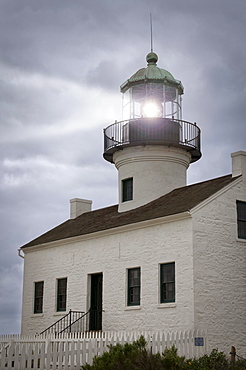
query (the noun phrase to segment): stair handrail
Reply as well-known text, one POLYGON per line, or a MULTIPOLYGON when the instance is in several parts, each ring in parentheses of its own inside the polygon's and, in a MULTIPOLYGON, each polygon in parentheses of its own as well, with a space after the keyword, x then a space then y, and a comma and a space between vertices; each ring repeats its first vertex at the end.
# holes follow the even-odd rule
MULTIPOLYGON (((71 328, 71 326, 75 324, 75 323, 79 321, 88 315, 90 311, 90 309, 86 312, 81 312, 82 314, 82 316, 81 316, 66 327, 57 334, 60 334, 64 332, 69 328, 71 328)), ((77 313, 80 313, 78 310, 77 313)))
MULTIPOLYGON (((66 314, 61 318, 54 323, 52 324, 47 328, 38 334, 41 335, 48 332, 51 328, 55 327, 57 324, 63 320, 65 320, 70 314, 70 318, 72 313, 76 313, 80 314, 81 313, 82 315, 86 313, 83 311, 74 311, 70 309, 68 313, 66 314)), ((64 331, 63 330, 62 328, 62 331, 61 331, 57 333, 56 331, 55 334, 59 334, 64 331)), ((71 323, 68 327, 72 325, 74 323, 71 323)))

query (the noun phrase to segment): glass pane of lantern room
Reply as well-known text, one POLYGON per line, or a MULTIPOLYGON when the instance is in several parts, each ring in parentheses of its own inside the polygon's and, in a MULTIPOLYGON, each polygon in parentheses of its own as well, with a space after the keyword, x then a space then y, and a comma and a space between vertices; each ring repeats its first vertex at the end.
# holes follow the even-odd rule
POLYGON ((129 119, 131 114, 131 89, 129 89, 123 94, 122 101, 122 119, 125 120, 129 119))
POLYGON ((146 83, 142 84, 136 85, 132 87, 132 96, 131 94, 133 107, 131 118, 138 118, 142 117, 143 113, 143 105, 145 105, 149 101, 151 102, 156 101, 157 105, 161 107, 161 114, 162 116, 163 107, 162 109, 163 101, 163 84, 159 83, 146 83))
POLYGON ((150 84, 146 84, 146 99, 155 100, 161 103, 163 102, 163 84, 161 83, 148 83, 150 84))
POLYGON ((140 118, 141 116, 141 106, 140 102, 135 102, 137 101, 133 102, 133 110, 132 114, 133 113, 131 118, 140 118))
POLYGON ((141 106, 143 101, 144 101, 146 94, 146 84, 138 84, 140 85, 136 85, 131 88, 132 90, 132 99, 133 109, 131 113, 131 118, 140 118, 141 116, 141 106))
POLYGON ((178 105, 177 119, 183 120, 182 119, 182 99, 181 95, 178 94, 177 97, 177 107, 178 105))
POLYGON ((179 113, 180 107, 178 103, 178 90, 175 88, 171 86, 165 85, 164 92, 164 102, 165 100, 164 107, 164 117, 169 118, 174 118, 178 119, 179 117, 179 113))
POLYGON ((140 117, 140 104, 139 99, 136 99, 136 91, 138 87, 139 86, 134 86, 130 88, 123 94, 123 104, 122 106, 123 120, 126 120, 140 117))

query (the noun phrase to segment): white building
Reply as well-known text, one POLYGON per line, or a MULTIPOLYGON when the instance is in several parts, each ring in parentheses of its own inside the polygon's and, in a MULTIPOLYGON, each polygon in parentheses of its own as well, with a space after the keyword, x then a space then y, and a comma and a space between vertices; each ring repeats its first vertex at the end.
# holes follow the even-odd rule
MULTIPOLYGON (((22 334, 40 333, 71 310, 89 313, 71 326, 72 330, 172 330, 207 329, 212 347, 227 351, 232 344, 243 354, 246 344, 246 152, 240 151, 232 154, 232 174, 193 185, 186 186, 186 172, 190 164, 200 158, 200 130, 197 125, 182 120, 181 100, 183 85, 168 72, 157 67, 157 55, 152 52, 147 55, 148 66, 141 69, 122 85, 124 121, 116 122, 104 130, 105 145, 104 158, 115 164, 119 174, 119 205, 91 211, 91 200, 71 199, 71 219, 42 235, 21 248, 24 258, 24 279, 22 321, 22 334)), ((55 330, 63 330, 66 325, 55 330)))

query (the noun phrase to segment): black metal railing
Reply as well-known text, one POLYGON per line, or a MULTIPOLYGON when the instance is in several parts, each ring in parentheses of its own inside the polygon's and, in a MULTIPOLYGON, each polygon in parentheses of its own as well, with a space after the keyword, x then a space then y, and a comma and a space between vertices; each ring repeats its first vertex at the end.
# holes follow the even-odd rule
POLYGON ((139 145, 163 145, 180 147, 185 149, 191 153, 193 163, 201 157, 200 146, 200 129, 196 124, 181 120, 165 118, 137 118, 139 119, 134 119, 116 122, 108 127, 104 130, 104 158, 112 163, 113 159, 113 153, 118 150, 128 146, 139 145))
POLYGON ((87 330, 88 322, 87 318, 90 311, 87 312, 77 311, 70 310, 68 313, 40 333, 41 334, 59 334, 67 332, 67 333, 76 332, 83 332, 87 330))

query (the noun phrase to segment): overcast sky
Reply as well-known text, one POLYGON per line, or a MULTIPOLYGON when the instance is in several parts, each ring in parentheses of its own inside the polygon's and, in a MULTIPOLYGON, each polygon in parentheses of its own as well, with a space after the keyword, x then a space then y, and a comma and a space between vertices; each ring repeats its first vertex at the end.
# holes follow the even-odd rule
POLYGON ((55 0, 0 0, 0 195, 1 201, 0 218, 0 334, 19 333, 20 329, 23 261, 16 253, 19 247, 46 231, 69 218, 69 200, 76 197, 93 200, 93 209, 99 208, 117 203, 117 170, 102 158, 103 148, 103 128, 121 118, 121 97, 119 86, 140 68, 146 66, 145 56, 150 50, 150 30, 149 19, 151 11, 153 20, 154 50, 159 56, 158 66, 166 69, 184 84, 185 91, 183 102, 183 119, 198 124, 202 131, 202 158, 188 169, 188 184, 231 173, 231 152, 246 149, 246 0, 55 0))

